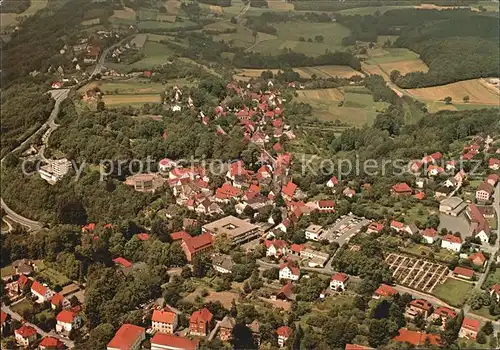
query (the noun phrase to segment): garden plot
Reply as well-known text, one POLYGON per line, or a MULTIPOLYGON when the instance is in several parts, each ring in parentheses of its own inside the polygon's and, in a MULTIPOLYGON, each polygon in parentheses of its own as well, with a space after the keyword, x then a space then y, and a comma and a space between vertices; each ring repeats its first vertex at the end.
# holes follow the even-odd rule
POLYGON ((397 283, 413 289, 422 291, 427 293, 431 293, 435 287, 446 279, 449 273, 448 267, 429 260, 402 255, 400 254, 392 253, 387 256, 385 260, 393 272, 393 277, 397 283))

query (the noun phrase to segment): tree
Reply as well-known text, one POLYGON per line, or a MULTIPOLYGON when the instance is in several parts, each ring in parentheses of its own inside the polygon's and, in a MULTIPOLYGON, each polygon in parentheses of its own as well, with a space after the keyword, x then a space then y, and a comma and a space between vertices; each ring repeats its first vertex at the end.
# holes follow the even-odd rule
POLYGON ((324 41, 324 37, 321 35, 316 35, 314 39, 317 43, 322 43, 324 41))
POLYGON ((301 348, 301 342, 304 336, 304 332, 299 324, 297 328, 293 334, 293 338, 291 342, 291 349, 294 350, 300 350, 301 348))
POLYGON ((210 267, 207 256, 201 255, 203 256, 195 256, 192 262, 193 266, 193 276, 199 278, 205 277, 210 267))
POLYGON ((89 349, 104 349, 113 337, 115 332, 112 325, 108 323, 102 323, 90 331, 88 339, 85 344, 84 348, 89 349))
POLYGON ((479 331, 477 334, 476 338, 476 342, 480 344, 486 344, 487 340, 487 338, 484 332, 483 331, 479 331))
POLYGON ((452 100, 453 99, 449 96, 445 97, 444 100, 445 104, 451 104, 452 100))
POLYGON ((491 321, 487 321, 481 329, 483 333, 487 335, 491 335, 493 333, 494 329, 493 325, 491 321))
POLYGON ((214 248, 216 252, 223 254, 227 254, 231 251, 232 245, 231 240, 228 238, 226 233, 220 233, 215 237, 214 244, 214 248))
POLYGON ((192 277, 192 271, 190 267, 186 265, 184 266, 183 267, 181 273, 181 277, 185 279, 188 279, 192 277))
POLYGON ((104 111, 105 109, 105 104, 102 100, 98 102, 97 105, 97 111, 100 112, 104 111))
POLYGON ((463 101, 464 103, 468 103, 470 99, 471 98, 467 95, 463 97, 463 101))

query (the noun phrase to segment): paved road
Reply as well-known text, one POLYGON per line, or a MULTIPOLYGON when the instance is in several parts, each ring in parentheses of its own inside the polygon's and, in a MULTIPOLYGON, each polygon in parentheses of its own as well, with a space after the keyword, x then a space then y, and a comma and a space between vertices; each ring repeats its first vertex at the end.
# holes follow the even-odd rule
MULTIPOLYGON (((25 324, 32 327, 36 329, 37 333, 44 337, 50 336, 58 339, 62 342, 69 348, 73 348, 74 346, 74 342, 66 338, 62 337, 52 330, 51 332, 46 332, 41 329, 35 325, 28 322, 25 322, 25 324)), ((14 319, 19 321, 22 322, 23 320, 22 316, 17 313, 16 313, 7 306, 2 305, 1 310, 2 308, 2 311, 8 314, 14 319)))
POLYGON ((117 43, 107 48, 102 52, 100 57, 92 73, 88 79, 90 82, 95 75, 100 74, 101 74, 104 67, 105 60, 109 52, 119 46, 124 42, 128 40, 130 40, 137 34, 133 34, 121 40, 117 43))
MULTIPOLYGON (((20 145, 10 152, 15 152, 27 146, 29 142, 32 142, 32 138, 37 134, 46 130, 47 130, 48 135, 59 126, 54 122, 60 110, 60 105, 67 97, 69 93, 70 89, 62 89, 58 90, 50 90, 49 92, 55 100, 54 107, 47 121, 37 130, 20 145)), ((30 230, 38 230, 43 227, 43 223, 26 218, 10 209, 1 197, 1 206, 4 210, 8 218, 17 223, 28 228, 30 230)), ((39 153, 42 160, 45 160, 43 153, 46 145, 44 144, 39 153)), ((48 141, 48 137, 45 138, 45 143, 48 141)), ((0 160, 1 163, 5 158, 5 157, 0 160)))

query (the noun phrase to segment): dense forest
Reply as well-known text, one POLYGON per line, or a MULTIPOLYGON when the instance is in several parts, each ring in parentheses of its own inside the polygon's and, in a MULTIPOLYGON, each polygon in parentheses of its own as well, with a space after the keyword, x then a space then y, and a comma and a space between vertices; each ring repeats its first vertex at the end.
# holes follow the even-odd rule
POLYGON ((233 60, 233 64, 237 67, 242 68, 274 68, 297 67, 304 66, 327 65, 344 65, 349 66, 356 70, 361 70, 361 65, 359 61, 353 54, 346 52, 328 52, 322 55, 315 57, 311 57, 304 54, 291 51, 287 51, 277 55, 265 55, 258 53, 251 53, 245 52, 236 54, 233 60))
POLYGON ((428 72, 412 72, 404 76, 396 72, 392 75, 394 83, 403 88, 415 88, 440 85, 467 79, 496 76, 500 74, 500 60, 498 55, 499 45, 499 34, 497 28, 498 23, 496 18, 475 13, 465 9, 440 11, 431 10, 399 9, 388 11, 380 16, 338 16, 337 20, 351 29, 351 36, 343 38, 343 44, 350 45, 358 41, 375 42, 378 35, 400 35, 392 46, 408 48, 420 54, 420 58, 430 67, 428 72))

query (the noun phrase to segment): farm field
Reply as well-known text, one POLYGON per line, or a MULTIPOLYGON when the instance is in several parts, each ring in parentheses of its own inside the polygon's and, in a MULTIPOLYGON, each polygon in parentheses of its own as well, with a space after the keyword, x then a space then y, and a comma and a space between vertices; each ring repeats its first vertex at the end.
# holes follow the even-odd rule
POLYGON ((102 97, 104 102, 106 106, 113 106, 136 105, 142 105, 146 103, 161 103, 161 96, 158 94, 132 94, 128 95, 124 95, 105 95, 102 97))
POLYGON ((300 101, 323 100, 321 101, 329 100, 338 101, 342 101, 344 97, 343 93, 339 89, 335 88, 328 89, 324 89, 304 90, 297 90, 298 97, 296 99, 300 101))
POLYGON ((173 23, 167 22, 162 22, 154 20, 148 20, 144 21, 140 21, 137 25, 137 27, 141 30, 154 30, 159 29, 170 30, 174 30, 180 28, 189 27, 187 26, 195 25, 195 23, 188 20, 184 20, 183 22, 177 22, 173 23))
POLYGON ((97 87, 106 95, 117 94, 121 95, 134 94, 156 94, 160 93, 164 91, 162 84, 158 83, 153 83, 147 80, 129 79, 131 80, 112 81, 108 81, 104 80, 91 82, 78 90, 83 93, 83 92, 95 87, 97 87))
POLYGON ((368 51, 368 58, 367 63, 372 64, 377 64, 392 63, 404 61, 410 61, 414 60, 419 59, 419 55, 413 51, 403 48, 376 48, 368 51))
POLYGON ((348 9, 338 11, 338 13, 342 14, 343 15, 362 15, 360 16, 368 15, 372 15, 376 13, 377 11, 381 13, 382 14, 390 10, 397 9, 407 8, 411 8, 414 6, 372 6, 368 7, 364 7, 348 9))
POLYGON ((169 57, 174 54, 174 51, 165 45, 160 43, 151 41, 147 41, 144 45, 143 50, 145 57, 138 61, 131 64, 117 63, 108 63, 107 65, 111 68, 120 71, 134 70, 151 69, 167 62, 169 57))
POLYGON ((277 29, 278 33, 277 39, 273 40, 264 41, 252 47, 251 51, 266 54, 279 54, 283 49, 288 48, 294 51, 306 54, 312 56, 318 56, 322 54, 327 50, 333 51, 343 49, 341 42, 342 38, 350 34, 350 30, 338 23, 315 23, 290 22, 286 23, 276 23, 272 25, 277 29), (324 42, 315 42, 314 37, 320 33, 324 38, 324 42), (298 41, 302 36, 306 41, 298 41), (310 37, 313 42, 306 42, 310 37))
POLYGON ((0 29, 8 28, 8 26, 16 24, 19 18, 24 17, 28 17, 34 15, 38 11, 44 8, 48 5, 48 0, 38 0, 34 1, 32 0, 29 7, 24 12, 19 14, 15 13, 0 13, 0 29))
POLYGON ((136 14, 134 10, 130 8, 126 7, 122 10, 114 10, 113 14, 109 19, 111 23, 118 24, 135 24, 136 22, 136 14))
MULTIPOLYGON (((349 78, 356 75, 363 75, 363 73, 357 71, 348 66, 329 65, 325 66, 299 67, 292 68, 297 73, 303 78, 310 79, 314 73, 317 77, 324 78, 334 77, 336 76, 344 78, 349 78)), ((267 69, 244 69, 238 70, 234 77, 234 79, 247 81, 252 78, 260 77, 261 73, 267 69)), ((278 69, 269 69, 275 74, 280 70, 278 69)))
POLYGON ((100 24, 100 19, 98 18, 94 18, 92 19, 86 20, 81 22, 80 24, 84 26, 91 26, 100 24))
POLYGON ((499 105, 500 101, 500 96, 498 92, 496 92, 490 88, 480 79, 475 79, 471 80, 463 81, 445 85, 418 89, 410 89, 404 90, 409 94, 418 99, 429 101, 441 100, 447 96, 451 96, 453 104, 463 104, 463 97, 467 95, 470 97, 470 104, 495 105, 499 105))
POLYGON ((435 296, 453 306, 462 306, 466 300, 466 295, 474 286, 470 283, 451 278, 449 278, 442 284, 438 284, 434 290, 433 293, 435 296))
POLYGON ((268 8, 272 10, 281 11, 293 11, 294 9, 294 5, 291 3, 286 2, 278 0, 267 0, 268 8))
POLYGON ((166 1, 165 1, 163 6, 166 8, 168 13, 171 14, 177 15, 178 14, 180 10, 181 2, 176 0, 168 0, 166 1))

